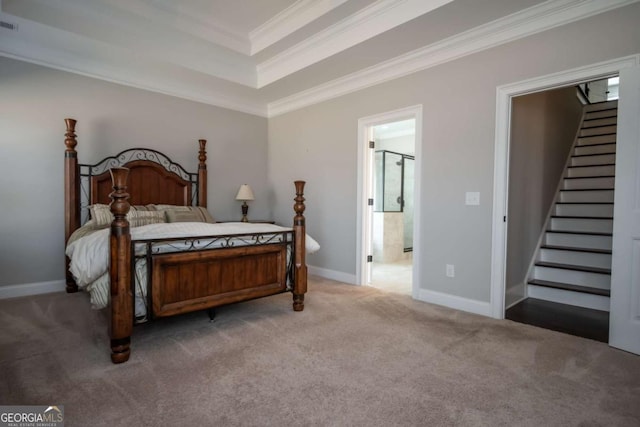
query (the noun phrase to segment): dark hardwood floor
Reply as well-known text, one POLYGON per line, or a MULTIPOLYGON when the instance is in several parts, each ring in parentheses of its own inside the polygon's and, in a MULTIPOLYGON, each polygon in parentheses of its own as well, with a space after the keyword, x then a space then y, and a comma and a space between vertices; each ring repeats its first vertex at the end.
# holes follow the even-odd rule
POLYGON ((528 324, 573 335, 608 343, 609 335, 609 312, 583 308, 536 299, 529 298, 506 310, 505 318, 518 322, 528 324))

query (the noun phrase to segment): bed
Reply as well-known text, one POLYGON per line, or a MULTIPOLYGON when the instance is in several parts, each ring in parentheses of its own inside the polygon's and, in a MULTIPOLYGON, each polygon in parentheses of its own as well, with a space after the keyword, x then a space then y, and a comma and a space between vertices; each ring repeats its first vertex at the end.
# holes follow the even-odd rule
POLYGON ((131 337, 134 324, 155 319, 286 292, 293 293, 293 311, 303 311, 307 284, 306 249, 309 245, 305 230, 304 181, 295 181, 294 216, 292 229, 269 224, 190 223, 194 211, 206 212, 207 202, 206 140, 199 140, 197 172, 189 172, 160 152, 151 149, 133 148, 106 158, 95 164, 79 164, 77 150, 76 119, 65 119, 65 243, 67 248, 65 262, 67 292, 75 292, 88 283, 98 282, 94 276, 87 280, 74 266, 76 258, 85 253, 102 253, 104 292, 108 297, 109 331, 112 363, 123 363, 129 359, 131 337), (95 208, 107 206, 108 221, 103 228, 98 227, 95 208), (162 224, 158 213, 141 215, 147 208, 162 213, 165 219, 182 215, 183 219, 170 224, 162 224), (142 300, 144 313, 137 309, 142 300), (90 232, 78 238, 88 228, 90 232))

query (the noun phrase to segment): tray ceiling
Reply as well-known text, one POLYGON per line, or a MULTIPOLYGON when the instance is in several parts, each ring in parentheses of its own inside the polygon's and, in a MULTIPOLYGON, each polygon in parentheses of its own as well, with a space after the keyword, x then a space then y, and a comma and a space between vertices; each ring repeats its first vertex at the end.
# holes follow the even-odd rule
POLYGON ((322 99, 312 96, 317 91, 335 96, 357 89, 368 81, 378 82, 436 64, 428 58, 447 57, 446 53, 467 46, 478 37, 489 37, 492 29, 501 34, 503 43, 557 25, 632 3, 636 0, 409 0, 30 0, 0 0, 0 55, 7 56, 110 81, 260 115, 276 114, 300 107, 322 99), (407 66, 407 57, 412 55, 423 62, 407 66), (527 20, 534 22, 533 30, 521 28, 527 20), (345 85, 349 86, 335 92, 324 90, 345 85), (561 16, 561 20, 548 19, 549 13, 561 16), (399 60, 405 68, 394 67, 399 60))

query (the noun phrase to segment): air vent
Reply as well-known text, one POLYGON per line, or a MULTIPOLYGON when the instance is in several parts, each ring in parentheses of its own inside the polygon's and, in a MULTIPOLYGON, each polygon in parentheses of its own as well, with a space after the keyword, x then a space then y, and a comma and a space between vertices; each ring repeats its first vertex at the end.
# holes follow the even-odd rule
POLYGON ((9 30, 14 31, 18 31, 18 24, 8 22, 4 21, 0 21, 0 28, 8 29, 9 30))

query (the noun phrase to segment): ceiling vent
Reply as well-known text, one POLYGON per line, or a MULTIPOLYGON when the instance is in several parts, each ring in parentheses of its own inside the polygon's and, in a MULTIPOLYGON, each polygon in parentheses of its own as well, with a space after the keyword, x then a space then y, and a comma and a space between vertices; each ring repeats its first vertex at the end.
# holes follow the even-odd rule
POLYGON ((13 31, 18 31, 18 24, 5 21, 0 21, 0 28, 1 28, 13 31))

